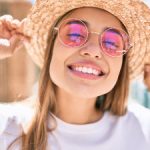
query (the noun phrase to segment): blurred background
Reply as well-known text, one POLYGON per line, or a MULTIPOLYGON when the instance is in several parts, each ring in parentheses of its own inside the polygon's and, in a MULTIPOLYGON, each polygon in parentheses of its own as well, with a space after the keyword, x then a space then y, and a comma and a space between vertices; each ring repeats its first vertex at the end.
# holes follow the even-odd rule
MULTIPOLYGON (((12 57, 4 60, 0 60, 0 103, 7 103, 25 100, 32 96, 37 94, 37 83, 39 76, 40 70, 33 62, 31 58, 26 51, 25 48, 21 48, 23 49, 19 51, 12 57)), ((0 14, 1 16, 5 14, 10 14, 15 18, 21 20, 26 17, 35 1, 36 0, 0 0, 0 14)), ((146 86, 143 81, 143 75, 136 80, 132 81, 130 88, 130 98, 135 101, 148 108, 150 108, 150 92, 148 91, 146 86)), ((145 0, 145 1, 150 7, 150 0, 145 0)))

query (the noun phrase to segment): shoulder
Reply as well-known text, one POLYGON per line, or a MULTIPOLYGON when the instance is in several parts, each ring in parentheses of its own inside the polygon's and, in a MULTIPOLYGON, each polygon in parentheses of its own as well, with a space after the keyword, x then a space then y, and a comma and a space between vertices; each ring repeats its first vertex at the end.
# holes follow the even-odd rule
POLYGON ((0 135, 0 147, 4 150, 6 150, 7 149, 9 145, 13 143, 15 144, 13 144, 13 148, 16 148, 13 150, 20 150, 17 148, 19 145, 18 146, 19 136, 20 138, 23 132, 21 125, 17 123, 16 119, 14 118, 9 119, 11 118, 9 118, 5 128, 4 130, 0 135), (16 145, 14 142, 18 142, 17 143, 16 145))
POLYGON ((130 102, 128 105, 128 114, 133 116, 136 117, 140 122, 141 120, 145 122, 150 123, 150 109, 144 107, 136 102, 132 101, 134 102, 130 102))
POLYGON ((18 143, 22 135, 22 133, 27 133, 28 130, 32 122, 33 117, 36 115, 36 110, 35 101, 30 101, 30 99, 25 100, 27 101, 17 102, 19 103, 4 104, 0 104, 0 150, 6 150, 8 146, 12 143, 17 139, 19 139, 19 140, 16 141, 14 145, 15 145, 15 148, 13 147, 14 150, 20 150, 20 148, 16 148, 16 146, 20 147, 20 144, 16 144, 17 141, 17 143, 18 143))
POLYGON ((36 114, 38 102, 36 99, 36 96, 33 96, 28 98, 24 100, 23 100, 20 102, 6 103, 0 104, 0 134, 5 130, 6 126, 7 125, 9 120, 16 120, 14 121, 18 124, 21 124, 25 133, 27 132, 29 128, 32 123, 32 121, 36 114))
MULTIPOLYGON (((145 150, 149 150, 150 144, 150 110, 145 108, 134 102, 128 105, 126 113, 122 116, 118 116, 108 113, 111 115, 108 115, 109 117, 110 131, 112 131, 112 138, 115 139, 119 140, 119 142, 128 147, 125 148, 128 149, 137 149, 141 150, 141 149, 145 150)), ((108 133, 111 134, 111 132, 108 133)), ((107 122, 108 124, 108 121, 107 122)))
POLYGON ((137 102, 133 102, 129 104, 128 107, 127 113, 126 116, 127 119, 129 124, 132 124, 133 128, 134 126, 135 124, 143 134, 146 139, 150 142, 150 109, 148 109, 144 107, 143 106, 136 103, 137 102))

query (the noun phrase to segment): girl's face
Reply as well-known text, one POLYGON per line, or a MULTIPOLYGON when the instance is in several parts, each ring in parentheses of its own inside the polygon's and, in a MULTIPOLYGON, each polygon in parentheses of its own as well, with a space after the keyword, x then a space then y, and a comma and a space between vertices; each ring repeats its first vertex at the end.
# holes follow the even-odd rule
MULTIPOLYGON (((105 54, 102 50, 101 46, 99 45, 98 38, 99 38, 97 34, 91 34, 86 44, 79 47, 67 47, 60 41, 58 35, 57 37, 54 46, 52 59, 50 65, 49 73, 52 81, 57 86, 59 90, 64 91, 69 94, 77 97, 86 98, 93 98, 107 93, 112 90, 116 83, 122 66, 123 56, 119 57, 112 57, 105 54), (95 72, 95 74, 83 73, 83 71, 89 71, 95 72), (98 72, 100 75, 101 70, 105 74, 101 76, 97 75, 98 72)), ((95 32, 102 33, 105 28, 108 27, 116 28, 122 30, 124 29, 118 19, 111 14, 102 10, 95 8, 81 8, 73 11, 62 20, 60 24, 67 19, 74 18, 86 21, 88 23, 88 27, 89 31, 93 31, 95 32)))

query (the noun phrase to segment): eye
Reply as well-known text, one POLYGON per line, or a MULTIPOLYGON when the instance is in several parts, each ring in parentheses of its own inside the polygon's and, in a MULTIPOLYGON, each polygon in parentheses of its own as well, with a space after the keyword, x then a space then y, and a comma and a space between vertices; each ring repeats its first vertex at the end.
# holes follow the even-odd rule
POLYGON ((105 47, 109 49, 116 49, 120 47, 114 42, 110 41, 103 41, 103 44, 105 44, 105 47))
POLYGON ((72 37, 79 37, 84 38, 84 36, 80 34, 76 33, 69 33, 71 34, 67 34, 67 36, 72 37))

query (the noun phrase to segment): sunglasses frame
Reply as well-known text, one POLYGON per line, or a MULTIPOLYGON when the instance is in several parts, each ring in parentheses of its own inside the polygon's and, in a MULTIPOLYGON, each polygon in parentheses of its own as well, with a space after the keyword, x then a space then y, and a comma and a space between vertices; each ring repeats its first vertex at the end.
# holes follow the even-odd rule
MULTIPOLYGON (((131 42, 130 44, 130 39, 128 33, 126 31, 115 28, 109 27, 105 28, 101 33, 93 31, 90 31, 89 33, 89 28, 87 26, 82 20, 75 18, 70 18, 65 20, 58 26, 60 27, 54 27, 54 30, 57 31, 58 35, 58 37, 60 41, 64 46, 69 47, 75 48, 79 48, 85 45, 88 41, 90 36, 88 35, 93 34, 97 34, 98 36, 98 40, 100 48, 101 46, 101 51, 107 55, 111 57, 120 57, 126 54, 132 47, 131 42), (68 22, 71 22, 71 20, 77 21, 81 22, 84 26, 87 32, 87 36, 84 42, 79 46, 70 46, 64 43, 61 38, 60 35, 60 29, 62 25, 68 22), (118 56, 111 55, 105 51, 102 45, 102 42, 99 41, 102 41, 102 36, 106 31, 110 30, 114 30, 118 31, 118 33, 122 36, 120 37, 124 37, 124 35, 127 37, 129 42, 128 41, 128 46, 127 46, 128 48, 126 50, 124 49, 120 51, 117 52, 124 52, 120 55, 116 55, 118 56)), ((124 45, 125 47, 125 42, 124 45)))

